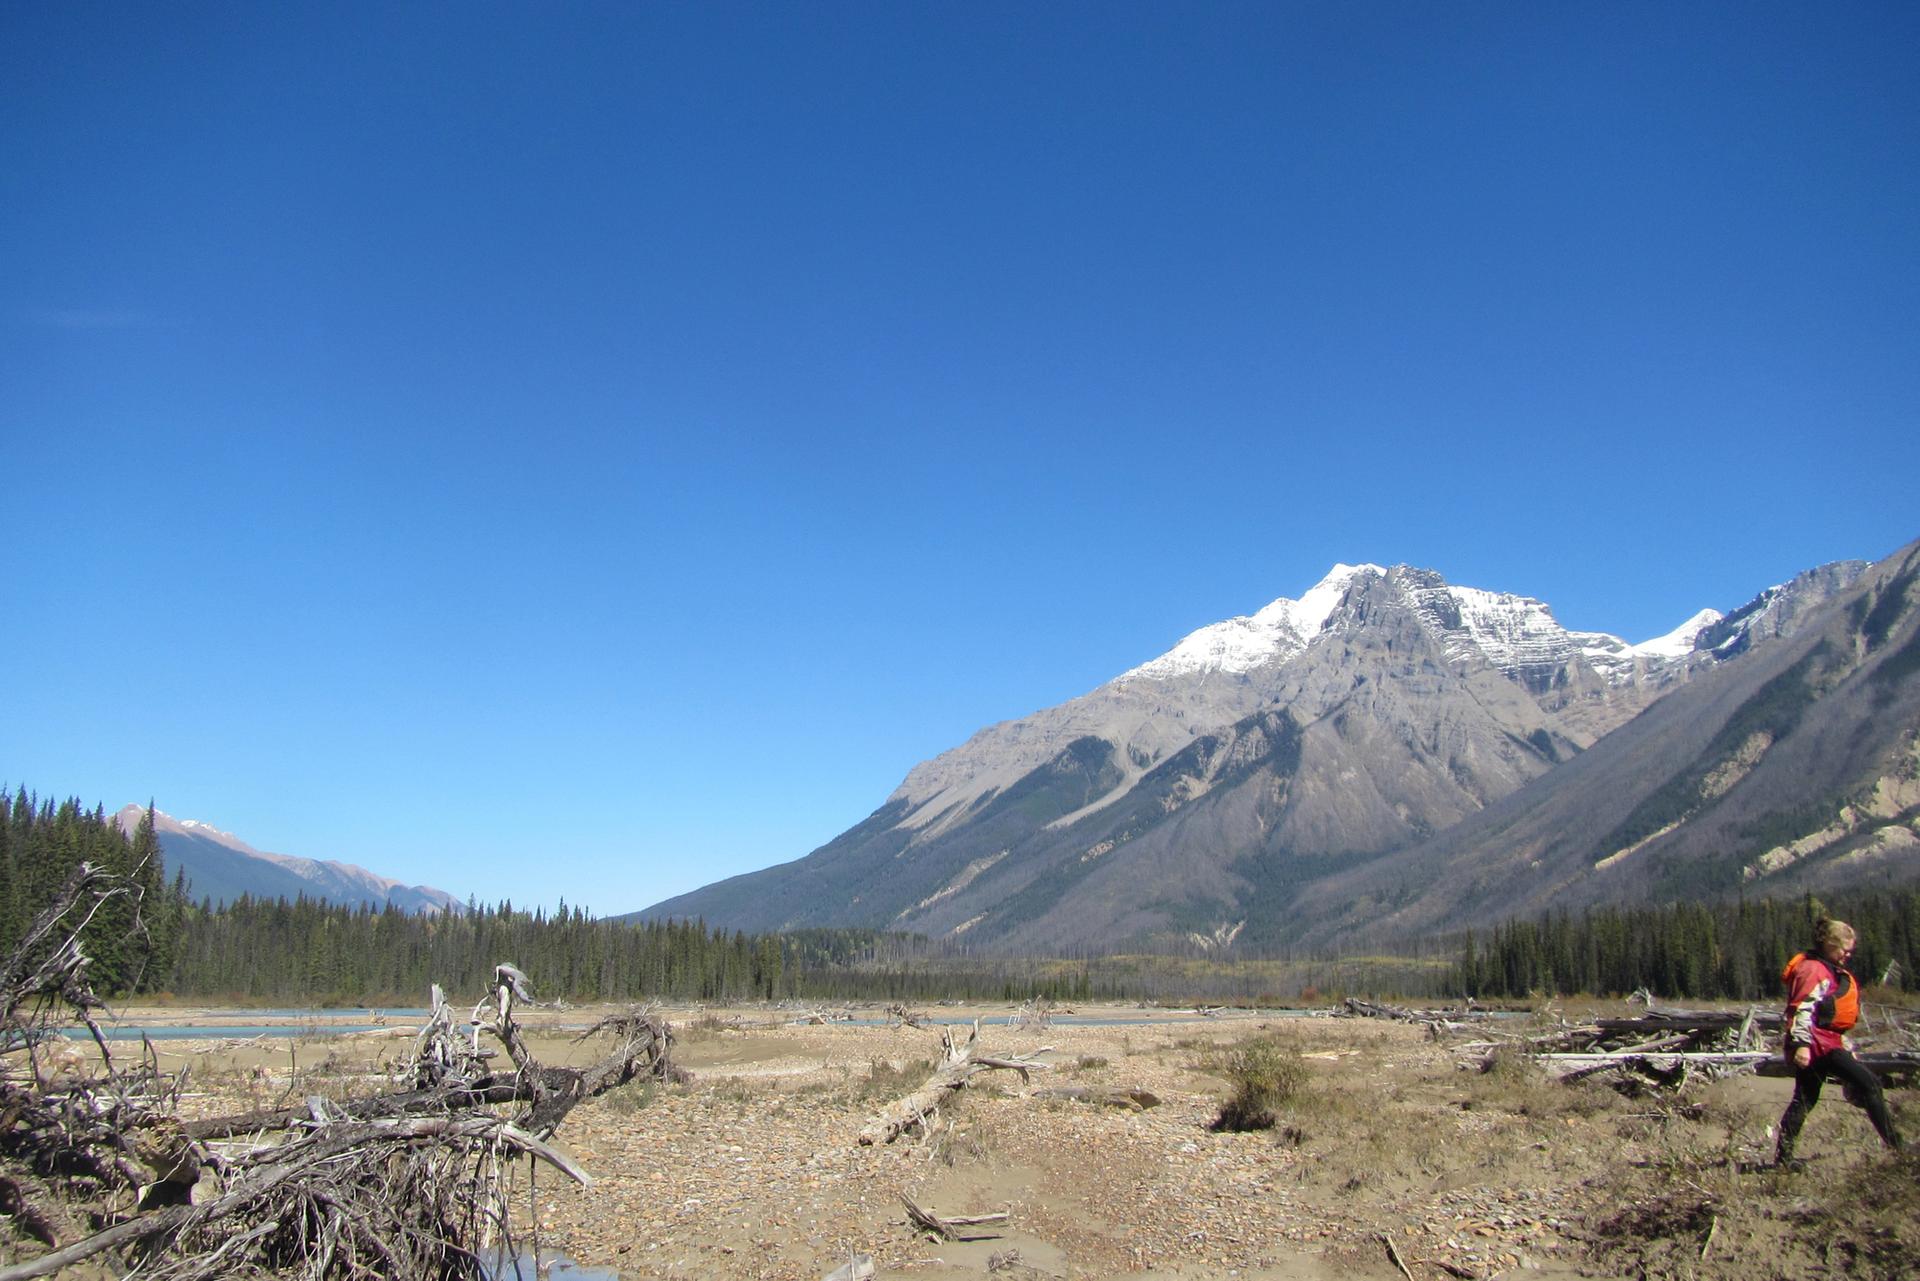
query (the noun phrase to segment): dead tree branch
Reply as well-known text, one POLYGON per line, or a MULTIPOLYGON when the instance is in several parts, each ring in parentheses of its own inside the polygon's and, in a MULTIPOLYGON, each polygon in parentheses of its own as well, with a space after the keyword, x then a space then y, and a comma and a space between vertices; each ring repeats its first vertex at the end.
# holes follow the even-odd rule
POLYGON ((1034 1056, 1050 1052, 1052 1047, 1042 1047, 1029 1056, 1010 1058, 984 1056, 975 1052, 979 1034, 978 1020, 964 1043, 956 1041, 953 1028, 944 1029, 942 1034, 943 1052, 941 1064, 921 1087, 883 1109, 864 1126, 858 1137, 859 1144, 865 1146, 892 1142, 901 1133, 916 1126, 924 1128, 926 1119, 937 1111, 938 1105, 947 1095, 964 1087, 973 1076, 984 1070, 1002 1069, 1017 1071, 1025 1084, 1031 1071, 1048 1069, 1053 1065, 1038 1061, 1034 1056))

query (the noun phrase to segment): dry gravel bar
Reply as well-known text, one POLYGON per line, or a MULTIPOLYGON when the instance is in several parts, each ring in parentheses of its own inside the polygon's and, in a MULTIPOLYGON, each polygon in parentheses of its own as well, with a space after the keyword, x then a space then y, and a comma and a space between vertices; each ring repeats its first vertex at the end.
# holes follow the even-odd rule
MULTIPOLYGON (((1802 1140, 1811 1168, 1798 1176, 1762 1167, 1790 1082, 1748 1076, 1629 1097, 1598 1082, 1555 1083, 1517 1055, 1482 1073, 1416 1023, 1232 1012, 1209 1018, 1127 1008, 1085 1008, 1041 1031, 983 1025, 979 1051, 993 1056, 1037 1055, 1054 1066, 1024 1083, 1013 1071, 984 1071, 939 1106, 926 1132, 861 1147, 858 1132, 884 1105, 921 1085, 941 1051, 939 1031, 883 1025, 879 1010, 858 1011, 866 1023, 793 1024, 790 1010, 667 1010, 690 1083, 631 1085, 573 1110, 555 1139, 595 1180, 581 1189, 543 1168, 515 1192, 519 1231, 563 1277, 820 1279, 866 1255, 877 1277, 1393 1279, 1671 1276, 1746 1281, 1828 1274, 1862 1278, 1920 1276, 1920 1163, 1880 1152, 1864 1120, 1832 1089, 1802 1140), (1272 1130, 1217 1134, 1210 1127, 1229 1091, 1222 1051, 1252 1038, 1274 1039, 1306 1072, 1272 1130), (902 1197, 938 1216, 1008 1214, 941 1240, 911 1224, 902 1197), (1141 1110, 1099 1102, 1126 1093, 1158 1102, 1141 1110), (1089 1098, 1047 1096, 1065 1086, 1089 1098)), ((278 1096, 296 1062, 300 1090, 373 1088, 377 1063, 405 1053, 404 1037, 351 1037, 183 1051, 212 1086, 200 1106, 217 1110, 237 1091, 278 1096)), ((585 1064, 597 1051, 565 1034, 601 1011, 530 1011, 530 1041, 542 1062, 585 1064)), ((1906 1132, 1920 1136, 1911 1089, 1889 1092, 1906 1132)))

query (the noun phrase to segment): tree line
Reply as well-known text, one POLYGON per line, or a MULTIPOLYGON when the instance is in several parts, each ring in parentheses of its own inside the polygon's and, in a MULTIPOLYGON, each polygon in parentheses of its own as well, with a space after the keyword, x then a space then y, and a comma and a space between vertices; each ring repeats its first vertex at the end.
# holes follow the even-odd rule
MULTIPOLYGON (((691 921, 629 922, 594 918, 578 908, 518 910, 509 902, 434 915, 300 899, 194 903, 180 874, 168 881, 151 807, 129 834, 100 808, 39 799, 22 790, 0 796, 0 959, 12 953, 28 924, 77 864, 87 861, 115 875, 124 887, 87 922, 82 934, 96 991, 117 997, 170 993, 186 998, 298 1004, 418 1004, 436 981, 455 994, 482 987, 497 962, 511 961, 531 975, 541 998, 577 1001, 684 1000, 832 1000, 1209 999, 1266 1004, 1352 992, 1489 997, 1649 991, 1665 996, 1754 1000, 1776 995, 1780 967, 1809 937, 1813 918, 1827 910, 1813 898, 1601 908, 1508 921, 1456 941, 1446 961, 1432 939, 1401 957, 1239 960, 1136 956, 1056 958, 987 957, 919 936, 860 929, 817 929, 755 936, 691 921)), ((1920 973, 1920 889, 1869 889, 1834 898, 1832 909, 1860 932, 1854 967, 1864 981, 1920 973)))
POLYGON ((184 880, 178 876, 169 885, 150 807, 132 833, 125 832, 99 807, 87 811, 77 799, 42 801, 22 788, 12 796, 0 787, 0 958, 11 956, 34 919, 47 905, 75 867, 86 862, 114 876, 119 886, 86 921, 82 934, 92 984, 100 992, 126 994, 159 990, 171 979, 188 913, 184 880))
POLYGON ((1875 888, 1834 896, 1829 906, 1816 898, 1742 900, 1719 904, 1680 902, 1663 906, 1590 908, 1577 916, 1561 911, 1530 919, 1512 919, 1483 934, 1467 933, 1454 974, 1459 990, 1469 995, 1501 997, 1582 993, 1623 995, 1641 989, 1660 995, 1743 1000, 1767 999, 1779 994, 1781 970, 1789 956, 1810 946, 1813 921, 1826 914, 1848 921, 1858 932, 1858 945, 1849 966, 1865 984, 1887 979, 1908 986, 1920 972, 1920 889, 1875 888))

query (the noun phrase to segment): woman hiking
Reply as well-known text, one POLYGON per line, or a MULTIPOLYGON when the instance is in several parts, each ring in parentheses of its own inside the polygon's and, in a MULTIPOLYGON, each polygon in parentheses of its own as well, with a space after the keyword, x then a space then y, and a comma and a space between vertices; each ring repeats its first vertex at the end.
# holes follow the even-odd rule
POLYGON ((1830 1076, 1839 1079, 1848 1100, 1865 1111, 1885 1145, 1896 1150, 1902 1146, 1876 1075, 1856 1060, 1842 1034, 1857 1023, 1860 987, 1844 964, 1854 949, 1857 934, 1848 923, 1824 917, 1816 923, 1814 947, 1791 958, 1781 974, 1787 988, 1785 1053, 1795 1072, 1795 1092, 1779 1123, 1776 1165, 1795 1166, 1793 1151, 1804 1120, 1819 1099, 1823 1082, 1830 1076))

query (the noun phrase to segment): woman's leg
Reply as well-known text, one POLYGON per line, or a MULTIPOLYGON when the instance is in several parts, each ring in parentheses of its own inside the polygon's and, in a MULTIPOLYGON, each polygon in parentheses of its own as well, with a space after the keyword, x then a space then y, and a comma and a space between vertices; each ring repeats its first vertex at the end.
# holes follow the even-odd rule
POLYGON ((1898 1150, 1903 1145, 1895 1128, 1878 1077, 1844 1049, 1838 1049, 1823 1057, 1828 1073, 1841 1082, 1848 1100, 1864 1110, 1886 1146, 1898 1150))
POLYGON ((1826 1064, 1832 1053, 1816 1059, 1807 1067, 1796 1070, 1794 1096, 1780 1119, 1776 1151, 1776 1164, 1785 1165, 1792 1162, 1795 1145, 1806 1116, 1818 1102, 1826 1072, 1826 1064))

